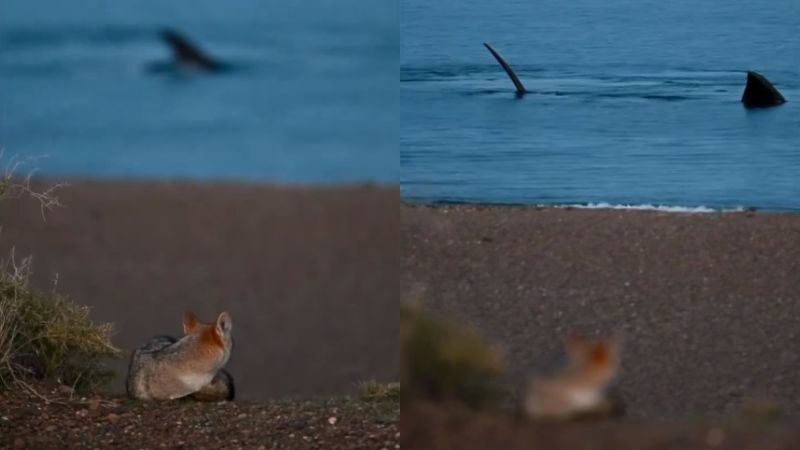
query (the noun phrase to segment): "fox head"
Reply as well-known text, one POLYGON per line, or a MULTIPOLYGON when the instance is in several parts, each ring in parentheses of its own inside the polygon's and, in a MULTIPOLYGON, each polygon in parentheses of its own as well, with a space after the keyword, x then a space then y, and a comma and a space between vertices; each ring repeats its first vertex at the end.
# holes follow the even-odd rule
POLYGON ((184 335, 194 335, 199 337, 201 341, 209 345, 218 347, 224 352, 229 352, 232 345, 231 330, 232 332, 232 320, 230 316, 227 312, 221 312, 214 323, 208 323, 200 322, 192 312, 188 311, 184 313, 183 326, 184 335))
POLYGON ((572 365, 588 372, 600 378, 609 379, 615 375, 619 360, 619 338, 615 336, 597 339, 591 339, 579 336, 571 336, 565 339, 564 344, 572 365))

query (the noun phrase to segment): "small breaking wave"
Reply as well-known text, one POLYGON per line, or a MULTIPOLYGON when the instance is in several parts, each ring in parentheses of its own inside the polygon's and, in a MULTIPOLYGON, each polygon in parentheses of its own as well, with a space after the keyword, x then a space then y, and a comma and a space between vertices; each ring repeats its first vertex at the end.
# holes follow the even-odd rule
POLYGON ((553 207, 560 208, 591 209, 637 210, 642 211, 676 212, 677 213, 707 213, 730 212, 743 212, 749 209, 741 206, 733 208, 713 208, 705 206, 676 206, 645 204, 615 204, 604 202, 598 202, 600 203, 572 204, 553 205, 553 207))
MULTIPOLYGON (((542 203, 538 201, 517 202, 478 201, 471 199, 440 198, 435 199, 405 195, 401 194, 402 200, 417 204, 438 205, 473 205, 496 206, 527 207, 565 209, 598 209, 665 212, 676 213, 736 213, 754 211, 792 211, 790 210, 781 210, 765 209, 748 206, 722 207, 711 207, 703 205, 693 206, 671 205, 646 203, 636 204, 600 202, 574 203, 542 203)), ((438 183, 444 185, 447 183, 438 183)))

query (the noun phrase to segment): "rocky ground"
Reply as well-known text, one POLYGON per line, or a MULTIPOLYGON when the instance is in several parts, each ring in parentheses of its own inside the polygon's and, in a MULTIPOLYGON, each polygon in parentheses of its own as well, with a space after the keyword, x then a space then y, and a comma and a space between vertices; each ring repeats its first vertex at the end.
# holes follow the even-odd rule
POLYGON ((136 402, 120 397, 74 395, 61 389, 36 386, 42 398, 22 390, 0 391, 0 448, 55 449, 106 449, 111 448, 134 449, 348 449, 399 449, 399 404, 397 399, 364 399, 353 397, 339 397, 315 400, 289 400, 264 403, 237 402, 202 403, 193 401, 155 402, 136 402))
POLYGON ((507 412, 497 411, 474 412, 455 405, 445 405, 423 402, 403 403, 401 447, 406 449, 423 450, 477 450, 492 449, 515 450, 620 450, 625 449, 648 450, 682 450, 705 449, 756 450, 780 449, 785 450, 800 448, 800 437, 796 421, 772 417, 761 412, 754 412, 714 419, 710 418, 678 421, 600 420, 571 423, 545 422, 530 422, 507 412))

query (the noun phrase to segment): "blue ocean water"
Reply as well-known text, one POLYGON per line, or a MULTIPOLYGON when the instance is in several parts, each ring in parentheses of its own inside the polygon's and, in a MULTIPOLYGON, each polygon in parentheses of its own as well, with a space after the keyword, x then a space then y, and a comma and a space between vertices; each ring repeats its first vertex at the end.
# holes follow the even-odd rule
POLYGON ((721 208, 748 207, 800 211, 800 2, 796 0, 730 1, 648 0, 518 0, 495 2, 472 0, 401 0, 400 95, 401 196, 414 201, 561 204, 643 204, 721 208), (747 70, 757 70, 773 82, 789 101, 780 107, 746 111, 740 102, 747 70), (515 69, 531 94, 516 99, 512 84, 481 43, 491 43, 515 69))
POLYGON ((0 144, 5 162, 15 158, 44 175, 116 178, 121 177, 152 177, 211 178, 322 183, 371 181, 396 183, 399 177, 398 148, 398 49, 397 4, 392 2, 362 2, 357 0, 286 2, 185 0, 177 1, 141 0, 122 2, 40 0, 3 0, 0 4, 0 144), (149 73, 145 67, 170 61, 170 51, 158 38, 159 27, 172 27, 182 32, 212 55, 232 65, 230 72, 211 75, 181 72, 149 73))

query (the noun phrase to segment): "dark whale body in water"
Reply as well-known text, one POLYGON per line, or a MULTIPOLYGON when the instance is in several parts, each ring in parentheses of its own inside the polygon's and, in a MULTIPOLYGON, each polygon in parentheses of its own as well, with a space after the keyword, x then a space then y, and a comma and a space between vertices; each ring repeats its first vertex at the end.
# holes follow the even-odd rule
POLYGON ((746 86, 741 100, 746 108, 759 108, 776 106, 786 102, 785 98, 781 94, 763 75, 752 71, 748 71, 746 86))
POLYGON ((485 46, 505 71, 513 83, 516 89, 517 96, 521 96, 528 92, 527 91, 524 86, 508 63, 501 57, 499 53, 494 50, 489 44, 485 43, 483 45, 485 46))
POLYGON ((150 64, 147 69, 151 72, 173 72, 181 70, 190 70, 213 73, 217 72, 221 72, 228 69, 228 65, 221 62, 209 56, 187 38, 175 30, 167 28, 160 31, 160 37, 172 49, 173 59, 170 63, 161 62, 150 64))

